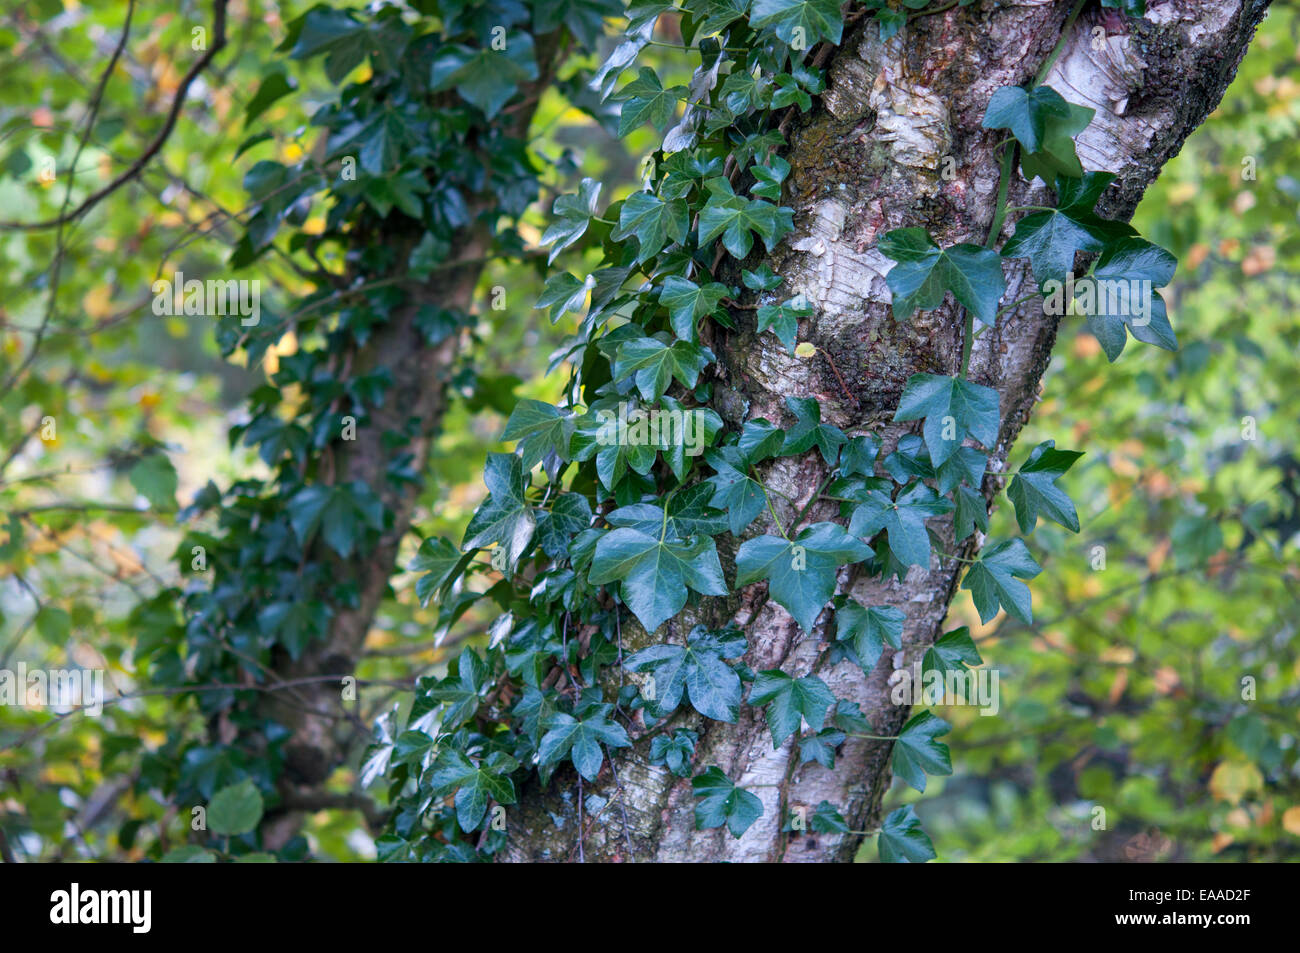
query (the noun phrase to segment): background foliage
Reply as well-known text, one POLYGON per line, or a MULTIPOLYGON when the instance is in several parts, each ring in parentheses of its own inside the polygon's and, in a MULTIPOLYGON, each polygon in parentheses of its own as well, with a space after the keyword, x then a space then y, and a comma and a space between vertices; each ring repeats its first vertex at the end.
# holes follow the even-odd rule
MULTIPOLYGON (((986 662, 1001 672, 1002 710, 996 718, 952 708, 954 776, 934 779, 917 808, 943 860, 1292 859, 1300 848, 1300 780, 1297 776, 1297 506, 1295 322, 1300 95, 1297 17, 1277 5, 1224 101, 1146 197, 1134 224, 1183 263, 1167 295, 1182 347, 1176 354, 1133 345, 1111 366, 1085 329, 1066 324, 1025 449, 1052 437, 1089 452, 1061 481, 1080 508, 1081 536, 1044 524, 1034 548, 1046 570, 1031 583, 1040 610, 1032 627, 1001 614, 985 627, 962 592, 950 623, 970 625, 986 662), (1241 701, 1242 676, 1258 680, 1258 700, 1241 701), (1092 830, 1093 807, 1106 807, 1108 831, 1092 830), (1243 417, 1254 418, 1258 439, 1243 440, 1243 417)), ((261 159, 295 163, 318 145, 306 118, 336 90, 318 60, 289 70, 299 90, 268 107, 255 126, 272 134, 231 159, 248 134, 248 103, 284 61, 274 48, 302 7, 251 1, 234 9, 221 75, 202 82, 157 162, 67 234, 4 230, 0 331, 0 666, 105 667, 111 695, 148 691, 144 660, 174 622, 152 596, 183 584, 176 513, 211 478, 220 485, 265 469, 249 449, 226 442, 246 397, 298 349, 286 336, 252 369, 223 363, 208 321, 153 316, 149 286, 157 274, 222 272, 243 230, 244 174, 261 159), (58 282, 38 361, 24 361, 58 282), (38 438, 43 417, 56 418, 56 438, 38 438)), ((101 183, 152 138, 192 57, 192 29, 207 24, 208 4, 136 4, 137 32, 114 72, 87 146, 78 154, 86 103, 120 31, 121 9, 45 1, 8 13, 0 29, 0 219, 26 221, 57 214, 75 155, 78 197, 101 183)), ((111 705, 99 719, 0 708, 0 824, 17 859, 158 857, 185 840, 188 820, 165 807, 166 734, 203 725, 193 706, 158 693, 111 705)), ((544 374, 550 352, 577 328, 530 308, 543 287, 536 268, 494 263, 483 277, 466 359, 415 523, 425 533, 459 539, 483 493, 479 475, 517 397, 554 398, 558 380, 544 374), (494 286, 509 289, 503 312, 486 305, 494 286)), ((555 90, 541 101, 530 144, 544 189, 518 230, 529 245, 538 246, 555 197, 588 176, 605 181, 607 201, 637 189, 640 158, 658 143, 649 125, 621 140, 555 90)), ((415 596, 412 576, 399 576, 369 639, 360 677, 386 683, 364 693, 361 717, 369 725, 417 676, 443 673, 465 644, 483 644, 494 613, 475 607, 445 630, 415 596)), ((307 830, 314 852, 337 860, 374 856, 374 843, 357 811, 320 812, 307 830)), ((286 309, 307 292, 301 252, 262 256, 251 271, 286 309)), ((651 48, 641 58, 669 85, 691 79, 671 53, 651 48)), ((354 789, 359 762, 331 779, 340 793, 354 789)), ((302 231, 325 228, 322 209, 310 209, 302 231)), ((914 797, 900 780, 890 801, 914 797)))

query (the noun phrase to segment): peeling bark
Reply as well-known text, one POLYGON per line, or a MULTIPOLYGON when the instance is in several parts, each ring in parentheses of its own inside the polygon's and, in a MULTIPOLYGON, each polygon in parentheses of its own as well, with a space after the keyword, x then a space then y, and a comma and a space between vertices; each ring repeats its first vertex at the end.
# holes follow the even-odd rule
MULTIPOLYGON (((898 323, 890 316, 885 276, 891 263, 875 249, 879 236, 895 228, 924 225, 941 245, 985 242, 994 216, 999 171, 993 148, 1002 134, 979 127, 993 90, 1032 79, 1055 47, 1072 3, 1062 0, 983 2, 913 19, 899 35, 883 45, 871 24, 848 35, 830 63, 827 92, 792 135, 784 203, 796 209, 796 231, 767 262, 787 279, 786 295, 802 292, 815 309, 799 333, 819 349, 811 361, 791 357, 771 335, 755 335, 752 319, 711 342, 721 361, 714 407, 734 426, 759 415, 788 426, 785 395, 812 395, 822 403, 823 419, 847 431, 881 434, 887 454, 916 425, 891 422, 906 380, 916 372, 956 374, 960 365, 962 326, 953 303, 898 323), (956 165, 953 180, 942 175, 948 155, 956 165)), ((716 765, 763 800, 764 815, 738 840, 722 829, 695 831, 690 783, 648 763, 648 740, 620 753, 588 790, 609 799, 611 807, 585 827, 584 855, 600 861, 849 861, 858 849, 861 836, 781 833, 790 809, 831 801, 856 831, 879 827, 881 800, 890 783, 890 743, 849 738, 832 770, 799 762, 796 737, 774 750, 762 715, 746 705, 734 726, 679 714, 680 724, 701 731, 695 765, 716 765)), ((1076 23, 1046 82, 1072 101, 1098 111, 1077 145, 1084 168, 1119 173, 1099 208, 1110 217, 1127 219, 1165 162, 1218 103, 1270 0, 1153 0, 1146 21, 1127 21, 1125 34, 1095 37, 1102 15, 1091 7, 1076 23)), ((671 640, 681 640, 693 621, 738 622, 750 640, 745 662, 755 669, 780 668, 795 676, 816 672, 839 698, 856 701, 880 734, 895 734, 910 712, 891 703, 887 684, 893 653, 887 651, 869 677, 848 661, 832 666, 824 657, 826 611, 811 637, 759 585, 726 600, 709 600, 666 628, 671 640)), ((990 500, 999 489, 1009 451, 1031 412, 1059 324, 1036 301, 1004 316, 973 343, 970 377, 999 391, 1003 421, 983 490, 990 500)), ((959 563, 933 555, 929 572, 914 566, 904 581, 860 578, 842 569, 839 587, 866 605, 894 605, 906 613, 903 658, 909 666, 939 634, 960 577, 959 563)), ((508 860, 561 860, 576 854, 577 814, 573 776, 560 771, 546 791, 532 786, 511 814, 508 860)), ((765 474, 768 484, 803 503, 826 473, 816 453, 772 462, 765 474)), ((929 521, 946 550, 970 559, 983 541, 980 533, 957 546, 950 519, 929 521)), ((1051 203, 1049 190, 1017 176, 1011 186, 1011 205, 1051 203)), ((1007 263, 1008 303, 1036 290, 1024 262, 1007 263)), ((821 503, 806 515, 807 522, 836 518, 835 504, 821 503)), ((625 624, 627 649, 652 641, 625 624)), ((797 511, 778 504, 778 514, 788 522, 797 511)))

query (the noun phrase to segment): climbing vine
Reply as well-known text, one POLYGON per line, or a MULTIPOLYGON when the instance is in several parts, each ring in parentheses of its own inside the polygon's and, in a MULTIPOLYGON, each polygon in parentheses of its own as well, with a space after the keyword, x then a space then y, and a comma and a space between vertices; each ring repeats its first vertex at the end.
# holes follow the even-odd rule
MULTIPOLYGON (((318 5, 290 23, 280 49, 293 62, 318 63, 340 92, 316 111, 310 123, 320 142, 297 162, 257 161, 244 178, 251 202, 230 265, 245 270, 270 254, 290 259, 309 290, 283 308, 265 308, 256 322, 233 315, 222 319, 217 336, 225 356, 256 367, 287 338, 295 347, 278 351, 278 368, 248 399, 246 420, 230 429, 230 442, 255 448, 268 473, 221 489, 212 481, 180 516, 192 526, 176 555, 190 582, 183 593, 168 588, 134 612, 138 659, 148 666, 152 683, 190 694, 209 731, 197 742, 191 725, 178 720, 166 744, 146 758, 144 777, 186 807, 207 804, 214 816, 202 835, 170 860, 261 855, 260 820, 295 807, 284 798, 296 781, 321 781, 334 765, 286 765, 284 712, 312 709, 298 693, 324 682, 334 694, 341 676, 285 677, 292 664, 330 640, 332 623, 361 606, 357 572, 339 567, 376 559, 380 537, 406 534, 395 505, 420 483, 425 460, 415 447, 434 423, 407 407, 390 365, 366 357, 381 335, 405 315, 415 331, 401 340, 403 350, 429 353, 437 377, 417 381, 422 390, 437 394, 454 378, 459 391, 473 391, 473 365, 453 366, 457 342, 474 333, 468 298, 483 261, 516 259, 528 253, 516 223, 538 194, 539 169, 526 141, 529 118, 544 90, 582 86, 582 74, 557 75, 565 57, 593 45, 619 4, 600 0, 575 6, 559 0, 482 4, 443 0, 418 0, 407 7, 380 5, 365 14, 318 5), (348 478, 345 467, 358 433, 378 427, 388 420, 375 442, 391 460, 375 480, 348 478)), ((272 135, 255 129, 266 109, 298 88, 287 72, 271 72, 248 103, 241 155, 272 135)), ((276 849, 284 860, 304 856, 307 841, 297 836, 276 849)), ((490 786, 501 759, 488 759, 483 782, 490 786)), ((470 682, 476 671, 466 662, 459 677, 470 682)))
MULTIPOLYGON (((997 211, 986 244, 941 247, 921 228, 896 229, 880 238, 897 322, 941 305, 950 292, 965 314, 962 365, 957 375, 915 374, 906 384, 894 420, 922 424, 881 459, 882 439, 823 423, 817 399, 789 396, 790 427, 755 418, 731 430, 710 407, 711 326, 753 321, 793 353, 812 353, 797 332, 812 306, 766 266, 745 267, 758 245, 771 252, 792 229, 793 210, 779 204, 789 165, 780 155, 789 123, 825 88, 821 66, 849 23, 871 14, 887 40, 906 19, 954 7, 915 0, 850 5, 846 17, 833 0, 643 3, 631 9, 624 40, 596 75, 595 84, 621 107, 620 135, 650 123, 664 136, 641 191, 600 208, 601 184, 591 180, 555 203, 551 261, 568 249, 600 246, 605 259, 585 277, 561 270, 550 277, 537 307, 581 316, 580 330, 563 354, 567 379, 557 403, 519 402, 502 436, 516 451, 490 455, 484 475, 489 494, 461 540, 427 539, 414 563, 422 599, 437 599, 450 619, 476 598, 492 599, 502 612, 484 652, 466 648, 444 678, 423 678, 407 720, 383 719, 365 774, 385 775, 395 812, 380 854, 389 859, 472 859, 500 852, 507 836, 498 818, 533 773, 543 786, 570 763, 579 799, 616 750, 645 743, 650 761, 692 781, 696 825, 742 835, 762 813, 762 802, 714 765, 694 763, 698 733, 675 716, 687 709, 720 722, 736 722, 742 704, 762 710, 775 747, 796 736, 802 760, 833 766, 838 748, 851 735, 891 742, 893 773, 921 792, 929 775, 951 773, 945 722, 927 710, 915 714, 895 736, 877 736, 855 704, 837 698, 820 678, 746 667, 746 635, 734 627, 676 632, 673 621, 696 601, 760 583, 809 635, 829 604, 833 654, 872 672, 886 647, 901 648, 904 616, 898 608, 862 605, 835 590, 841 568, 887 577, 932 562, 928 519, 953 513, 957 542, 991 531, 985 480, 1001 424, 998 393, 969 377, 970 342, 1024 300, 1004 304, 1003 259, 1027 258, 1046 305, 1080 310, 1113 361, 1129 335, 1171 350, 1176 344, 1158 288, 1173 276, 1173 256, 1094 210, 1113 174, 1083 171, 1073 143, 1093 115, 1042 83, 1060 48, 1032 84, 996 91, 983 126, 1005 134, 997 211), (781 520, 759 465, 776 458, 819 453, 830 473, 792 520, 781 520), (698 64, 689 85, 668 86, 644 66, 620 89, 619 78, 653 40, 657 18, 679 14, 682 39, 698 64), (1017 168, 1054 186, 1054 207, 1008 208, 1008 185, 1017 168), (1136 283, 1149 298, 1119 305, 1077 303, 1109 282, 1136 283), (838 502, 841 520, 805 524, 804 516, 816 501, 838 502), (653 639, 636 653, 623 651, 628 615, 653 639), (729 584, 717 547, 733 536, 735 576, 729 584), (1011 239, 997 248, 1005 215, 1021 213, 1011 239), (1092 260, 1084 277, 1071 274, 1079 252, 1092 260)), ((1023 539, 989 538, 961 581, 985 623, 1002 610, 1027 623, 1032 617, 1028 581, 1041 571, 1023 539)), ((1076 508, 1056 482, 1081 455, 1046 442, 1033 449, 1006 487, 1022 535, 1046 518, 1078 532, 1076 508)), ((875 834, 883 861, 925 861, 935 853, 911 806, 890 813, 875 834)), ((967 629, 941 636, 923 658, 926 672, 983 663, 967 629)), ((803 830, 849 833, 839 807, 822 801, 803 830)))

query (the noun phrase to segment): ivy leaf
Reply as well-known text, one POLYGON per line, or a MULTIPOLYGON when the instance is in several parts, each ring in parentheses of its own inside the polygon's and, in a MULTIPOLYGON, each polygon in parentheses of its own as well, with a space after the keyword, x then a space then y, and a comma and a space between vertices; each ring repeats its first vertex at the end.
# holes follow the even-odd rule
POLYGON ((985 550, 967 572, 961 587, 969 590, 982 622, 986 624, 995 617, 1000 606, 1006 609, 1011 615, 1027 624, 1032 623, 1031 596, 1028 587, 1018 579, 1030 579, 1041 573, 1041 568, 1034 559, 1021 539, 1017 538, 1003 541, 985 550))
POLYGON ((693 342, 697 341, 696 324, 699 319, 713 312, 727 292, 726 287, 719 282, 710 282, 702 287, 688 279, 677 276, 666 277, 659 296, 660 303, 669 310, 670 322, 675 335, 681 340, 693 342))
POLYGON ((900 422, 925 418, 923 433, 934 466, 942 465, 960 446, 968 433, 990 450, 997 444, 1000 419, 999 396, 995 390, 960 378, 928 374, 916 374, 909 377, 893 420, 900 422))
POLYGON ((793 356, 797 335, 798 318, 812 316, 813 310, 801 294, 779 305, 760 305, 757 310, 757 329, 759 333, 770 329, 793 356))
POLYGON ((802 50, 810 49, 817 42, 824 39, 835 45, 840 43, 843 25, 838 0, 754 0, 750 20, 751 26, 768 28, 787 44, 802 50))
POLYGON ((1080 179, 1061 177, 1056 178, 1059 207, 1049 211, 1034 212, 1019 220, 1014 234, 1001 251, 1003 258, 1027 257, 1040 287, 1053 280, 1064 283, 1073 269, 1076 252, 1101 252, 1107 243, 1135 234, 1133 228, 1123 223, 1101 219, 1094 211, 1095 204, 1115 176, 1106 172, 1088 172, 1080 179))
POLYGON ((1081 529, 1076 510, 1069 496, 1055 484, 1083 454, 1079 452, 1056 450, 1054 441, 1049 440, 1037 446, 1012 480, 1007 494, 1014 506, 1021 533, 1029 534, 1035 528, 1040 514, 1076 533, 1081 529))
POLYGON ((763 485, 749 476, 747 465, 742 454, 735 446, 706 451, 705 460, 717 472, 705 481, 713 490, 712 505, 727 514, 729 528, 732 535, 739 536, 766 507, 767 499, 763 485))
POLYGON ((383 526, 383 511, 382 504, 367 484, 361 481, 354 481, 349 484, 338 486, 312 486, 303 488, 290 499, 287 508, 291 524, 301 544, 305 546, 318 528, 327 544, 341 556, 349 556, 365 527, 378 530, 383 526))
POLYGON ((565 413, 552 405, 545 402, 522 398, 511 413, 502 437, 503 441, 519 441, 517 449, 521 457, 521 469, 527 471, 544 458, 548 452, 553 452, 562 460, 569 460, 569 443, 575 428, 573 415, 565 413))
MULTIPOLYGON (((788 162, 778 156, 772 156, 766 165, 754 165, 750 170, 757 182, 749 190, 754 196, 778 202, 781 195, 781 185, 789 174, 791 168, 788 162)), ((773 108, 781 108, 781 104, 774 103, 773 108)), ((807 98, 807 93, 801 93, 802 97, 807 98)))
POLYGON ((562 493, 556 499, 549 512, 543 511, 538 517, 537 531, 539 543, 545 553, 556 560, 568 554, 570 542, 574 536, 591 526, 592 514, 590 505, 585 496, 578 493, 562 493))
POLYGON ((840 447, 848 440, 838 427, 821 423, 821 408, 816 398, 787 397, 785 401, 787 408, 796 416, 796 423, 787 431, 781 452, 783 456, 801 454, 816 445, 828 467, 835 466, 840 447))
POLYGON ((574 244, 585 233, 591 219, 596 213, 596 207, 602 184, 591 178, 583 178, 577 193, 572 195, 560 195, 554 202, 552 212, 557 220, 548 226, 541 239, 542 246, 555 242, 548 257, 548 264, 552 263, 562 250, 574 244))
POLYGON ((987 504, 982 494, 977 490, 968 486, 959 486, 954 496, 956 510, 954 518, 956 541, 960 542, 972 534, 976 525, 986 533, 989 528, 987 504))
POLYGON ((686 202, 681 200, 667 202, 651 192, 636 192, 627 198, 621 207, 618 226, 611 232, 611 238, 621 241, 634 235, 638 241, 638 252, 635 260, 638 264, 656 255, 669 240, 684 244, 689 230, 689 217, 686 202))
POLYGON ((908 805, 891 812, 884 821, 878 839, 878 848, 881 861, 885 863, 923 863, 937 856, 930 838, 925 833, 912 805, 908 805))
POLYGON ((1007 290, 1000 259, 995 251, 966 242, 941 250, 924 228, 907 228, 890 231, 880 241, 878 247, 881 253, 897 262, 885 277, 893 297, 893 312, 896 319, 905 321, 918 309, 929 310, 939 307, 947 290, 982 323, 990 326, 995 323, 999 301, 1007 290))
POLYGON ((701 800, 696 804, 694 813, 696 828, 702 830, 725 826, 735 838, 739 839, 763 813, 762 802, 757 796, 737 786, 717 766, 712 766, 692 779, 693 794, 701 800))
POLYGON ((224 788, 214 795, 207 809, 207 821, 209 832, 224 837, 242 836, 255 830, 263 815, 264 805, 262 796, 252 780, 246 779, 238 783, 224 788))
POLYGON ((891 762, 894 774, 920 792, 924 792, 926 787, 926 775, 950 775, 952 771, 949 747, 934 739, 951 731, 951 725, 927 710, 912 717, 902 728, 894 744, 891 762))
POLYGON ((650 755, 650 764, 655 765, 665 764, 674 775, 681 777, 689 776, 691 764, 693 760, 699 733, 688 729, 677 729, 671 736, 664 734, 657 735, 651 740, 650 755))
POLYGON ((758 199, 748 200, 735 194, 728 180, 720 176, 708 180, 705 184, 711 195, 699 216, 699 246, 704 249, 720 236, 724 247, 736 260, 745 259, 752 247, 754 233, 758 235, 768 252, 772 251, 779 239, 793 228, 793 210, 758 199))
POLYGON ((837 570, 842 565, 863 561, 871 556, 871 549, 836 524, 822 521, 804 529, 794 541, 767 535, 745 541, 736 553, 737 586, 744 586, 761 579, 767 579, 771 596, 792 615, 806 632, 812 631, 819 613, 834 592, 837 570))
POLYGON ((477 829, 482 822, 490 800, 505 805, 516 804, 516 791, 512 780, 508 775, 520 766, 516 760, 503 752, 494 752, 478 765, 460 752, 451 749, 442 751, 435 763, 429 781, 434 794, 443 794, 455 788, 454 804, 458 823, 463 831, 469 832, 477 829))
POLYGON ((487 670, 483 659, 471 649, 465 648, 458 658, 456 672, 439 681, 426 693, 431 704, 443 704, 447 706, 442 716, 442 727, 447 730, 454 730, 475 714, 479 706, 481 696, 487 689, 487 670))
POLYGON ((816 833, 850 833, 849 826, 843 817, 829 801, 823 800, 817 806, 809 821, 810 830, 816 833))
POLYGON ((294 59, 306 59, 316 55, 325 54, 325 73, 332 84, 340 84, 346 76, 364 60, 370 41, 366 27, 354 20, 347 11, 318 6, 307 12, 302 19, 290 57, 294 59))
POLYGON ((988 463, 987 455, 974 448, 962 446, 935 470, 936 486, 940 495, 946 495, 962 483, 976 488, 981 485, 988 463))
POLYGON ((836 702, 835 696, 820 678, 812 675, 796 678, 778 670, 768 670, 758 673, 748 699, 750 706, 767 706, 766 715, 775 750, 792 734, 799 730, 805 720, 814 731, 819 731, 824 724, 826 713, 836 702))
POLYGON ((1146 12, 1146 0, 1100 0, 1103 7, 1119 8, 1127 15, 1132 17, 1139 18, 1144 17, 1146 12))
POLYGON ((649 503, 627 505, 608 513, 605 518, 612 526, 634 528, 648 535, 658 536, 662 532, 667 540, 677 541, 700 535, 716 535, 722 531, 725 525, 723 514, 708 507, 708 502, 713 492, 712 487, 700 482, 672 493, 665 508, 649 503))
POLYGON ((274 602, 262 608, 258 613, 258 626, 264 634, 271 637, 285 649, 293 660, 299 659, 310 643, 324 636, 333 614, 332 609, 323 602, 299 599, 291 602, 274 602))
POLYGON ((567 272, 560 272, 547 279, 542 292, 535 305, 536 308, 551 308, 550 317, 553 325, 566 313, 579 314, 585 306, 587 294, 595 285, 595 277, 589 275, 585 281, 581 281, 567 272))
POLYGON ((619 139, 627 136, 629 132, 648 121, 662 134, 674 116, 678 102, 688 93, 684 86, 675 86, 665 89, 654 71, 647 67, 641 67, 638 77, 621 90, 618 98, 622 103, 618 132, 619 139))
POLYGON ((997 89, 991 98, 982 123, 983 129, 1009 129, 1028 153, 1035 153, 1041 150, 1050 120, 1067 120, 1070 115, 1068 102, 1055 90, 1047 86, 1038 86, 1029 91, 1017 86, 1008 86, 997 89))
POLYGON ((896 649, 901 649, 905 615, 899 608, 891 606, 864 607, 854 600, 849 599, 835 611, 837 640, 849 643, 861 667, 868 674, 875 668, 886 642, 896 649))
POLYGON ((668 541, 635 529, 625 527, 615 529, 601 537, 597 545, 589 576, 590 583, 597 585, 619 581, 623 599, 647 631, 653 633, 663 622, 677 614, 686 603, 687 587, 705 595, 726 595, 727 590, 713 540, 704 536, 691 542, 668 541))
POLYGON ((129 470, 128 478, 132 486, 149 501, 154 509, 169 509, 175 507, 175 496, 178 485, 178 478, 174 467, 167 456, 160 451, 144 457, 129 470))
POLYGON ((786 433, 764 418, 757 418, 744 423, 737 445, 746 463, 752 465, 779 454, 784 444, 786 433))
POLYGON ((544 725, 548 730, 542 738, 538 748, 539 764, 552 767, 567 754, 582 777, 589 782, 596 779, 604 760, 601 744, 614 748, 630 747, 631 743, 622 725, 607 719, 613 705, 599 705, 581 721, 561 711, 551 715, 544 725))
POLYGON ((532 36, 526 32, 520 31, 511 34, 504 50, 485 47, 476 50, 455 43, 444 48, 431 64, 430 87, 436 91, 454 86, 461 97, 484 112, 488 119, 492 119, 518 91, 521 84, 539 78, 532 36))
POLYGON ((733 724, 737 719, 742 696, 741 681, 735 670, 723 660, 745 652, 745 641, 724 640, 697 624, 688 637, 686 646, 663 644, 651 646, 634 654, 624 662, 624 667, 633 672, 651 671, 655 673, 655 698, 646 700, 655 717, 665 717, 677 709, 684 694, 688 694, 693 708, 706 717, 733 724))
POLYGON ((494 543, 500 544, 506 551, 506 558, 510 567, 515 564, 525 551, 534 534, 536 519, 532 508, 525 497, 527 478, 520 458, 514 454, 488 454, 484 477, 490 495, 476 511, 469 524, 462 544, 464 548, 484 548, 494 543))
POLYGON ((1169 322, 1166 304, 1156 288, 1168 285, 1177 267, 1177 259, 1164 249, 1140 238, 1125 238, 1108 245, 1100 257, 1092 275, 1076 282, 1076 295, 1092 332, 1101 344, 1111 362, 1119 356, 1127 342, 1126 327, 1136 339, 1173 351, 1177 349, 1177 339, 1169 322), (1146 295, 1145 300, 1134 300, 1140 295, 1146 295))
POLYGON ((914 482, 904 489, 896 500, 891 499, 887 492, 869 489, 866 500, 855 508, 850 521, 849 532, 856 537, 869 538, 882 529, 888 531, 888 548, 904 566, 917 565, 928 569, 930 562, 930 543, 925 521, 932 517, 942 515, 952 510, 953 504, 922 483, 914 482))
POLYGON ((620 344, 613 366, 613 374, 616 382, 632 375, 639 391, 646 400, 655 401, 661 397, 674 378, 691 390, 696 386, 701 371, 716 359, 711 350, 686 340, 671 341, 667 334, 636 338, 620 344))
POLYGON ((834 728, 826 727, 814 734, 799 739, 800 765, 814 760, 830 771, 834 768, 836 750, 846 739, 846 734, 834 728))
POLYGON ((282 71, 275 71, 267 74, 260 84, 256 93, 249 101, 245 109, 244 124, 247 128, 252 122, 274 103, 297 88, 297 82, 282 71))
POLYGON ((849 438, 842 449, 839 463, 840 471, 843 476, 861 475, 871 478, 875 472, 875 465, 881 446, 881 439, 874 435, 860 435, 849 438))
POLYGON ((964 626, 944 634, 926 652, 923 659, 923 678, 925 672, 935 671, 941 674, 952 672, 965 673, 967 665, 974 666, 981 665, 983 661, 974 642, 970 636, 968 627, 964 626))

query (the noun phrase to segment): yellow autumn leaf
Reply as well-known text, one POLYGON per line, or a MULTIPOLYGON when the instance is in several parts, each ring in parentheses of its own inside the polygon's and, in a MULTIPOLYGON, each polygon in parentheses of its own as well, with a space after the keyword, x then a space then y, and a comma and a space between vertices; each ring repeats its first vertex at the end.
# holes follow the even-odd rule
POLYGON ((1287 809, 1282 816, 1282 826, 1288 832, 1300 838, 1300 804, 1287 809))
POLYGON ((1263 785, 1263 777, 1254 764, 1224 761, 1216 767, 1210 779, 1209 788, 1215 799, 1236 805, 1248 794, 1261 790, 1263 785))

